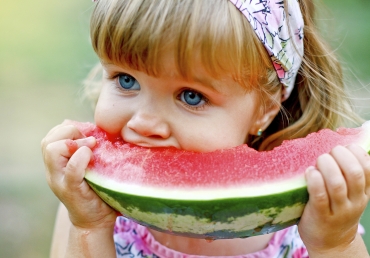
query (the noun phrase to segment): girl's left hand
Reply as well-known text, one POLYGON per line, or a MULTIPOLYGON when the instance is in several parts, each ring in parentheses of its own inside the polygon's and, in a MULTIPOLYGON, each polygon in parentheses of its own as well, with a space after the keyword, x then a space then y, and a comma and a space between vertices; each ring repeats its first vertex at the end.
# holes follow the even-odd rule
POLYGON ((321 253, 324 253, 330 250, 344 250, 355 240, 357 233, 359 220, 365 209, 370 199, 370 156, 360 147, 356 145, 351 145, 347 147, 337 146, 328 154, 321 155, 317 160, 316 168, 309 168, 306 173, 307 186, 309 194, 309 201, 307 204, 298 227, 300 235, 308 250, 314 250, 321 253))

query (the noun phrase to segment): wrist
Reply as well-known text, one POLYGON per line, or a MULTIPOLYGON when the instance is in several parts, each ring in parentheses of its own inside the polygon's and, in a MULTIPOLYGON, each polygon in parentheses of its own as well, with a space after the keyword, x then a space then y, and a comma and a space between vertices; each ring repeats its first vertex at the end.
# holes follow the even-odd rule
POLYGON ((102 217, 99 216, 91 218, 87 223, 86 218, 83 218, 81 221, 81 217, 80 215, 78 219, 70 214, 69 215, 70 220, 73 226, 81 231, 86 231, 93 230, 91 231, 102 229, 113 230, 115 222, 117 218, 117 214, 115 211, 111 210, 112 211, 108 214, 102 217))
POLYGON ((359 257, 360 258, 369 257, 366 247, 361 237, 358 233, 353 240, 341 245, 327 248, 323 247, 312 247, 306 246, 310 258, 333 258, 331 257, 339 258, 343 257, 344 258, 350 257, 355 258, 359 257))
POLYGON ((71 257, 75 258, 82 257, 88 257, 92 258, 97 257, 116 257, 116 255, 113 237, 113 231, 114 227, 86 228, 71 225, 69 236, 69 240, 66 255, 66 257, 71 257))

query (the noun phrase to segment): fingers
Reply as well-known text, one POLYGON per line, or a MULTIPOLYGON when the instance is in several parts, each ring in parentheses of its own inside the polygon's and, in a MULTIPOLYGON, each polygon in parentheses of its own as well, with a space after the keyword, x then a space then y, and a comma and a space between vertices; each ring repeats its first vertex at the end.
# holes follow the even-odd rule
POLYGON ((52 128, 42 141, 41 145, 44 156, 52 154, 60 154, 65 157, 70 157, 76 150, 82 146, 86 146, 91 148, 96 145, 96 141, 91 137, 85 138, 85 135, 80 132, 74 125, 68 124, 71 123, 67 120, 63 122, 63 123, 52 128))
MULTIPOLYGON (((315 210, 318 210, 324 213, 330 213, 330 210, 327 208, 330 207, 330 203, 326 188, 324 179, 322 175, 318 170, 313 167, 309 167, 306 171, 307 189, 309 193, 309 201, 310 205, 312 205, 315 210)), ((325 215, 327 214, 322 214, 325 215)))
POLYGON ((326 202, 331 212, 342 209, 346 207, 356 207, 360 209, 366 205, 369 199, 370 185, 370 157, 360 146, 352 145, 347 147, 339 146, 335 147, 330 153, 321 155, 317 160, 316 166, 317 170, 313 168, 307 170, 306 176, 310 195, 310 200, 315 200, 315 205, 324 207, 326 202))
POLYGON ((352 145, 348 146, 348 148, 355 156, 360 164, 363 170, 365 184, 364 182, 364 191, 368 198, 369 201, 370 197, 370 155, 364 150, 359 146, 355 145, 352 145))
POLYGON ((323 154, 317 159, 316 168, 320 171, 324 181, 327 193, 329 195, 330 207, 332 211, 339 206, 343 205, 347 199, 347 186, 345 178, 343 176, 341 169, 336 161, 331 154, 323 154))
MULTIPOLYGON (((87 167, 86 156, 90 161, 91 157, 91 151, 90 149, 94 147, 96 143, 96 139, 93 137, 89 137, 85 138, 83 134, 74 126, 67 123, 64 123, 53 128, 42 141, 42 149, 44 160, 46 167, 46 176, 50 187, 55 190, 57 189, 65 177, 66 173, 76 169, 80 172, 87 167), (74 165, 79 158, 83 161, 77 165, 74 165), (82 170, 81 165, 85 166, 82 170)), ((80 174, 76 173, 78 177, 80 174)))
POLYGON ((93 155, 91 149, 85 146, 80 147, 69 160, 64 170, 64 181, 66 188, 70 188, 70 190, 75 189, 80 186, 83 181, 84 183, 84 180, 85 170, 89 163, 93 155))
POLYGON ((363 197, 366 191, 365 189, 366 185, 366 174, 368 174, 369 166, 366 161, 367 154, 362 148, 356 145, 351 145, 346 148, 341 146, 333 149, 331 153, 334 158, 337 162, 342 172, 344 177, 347 184, 348 191, 347 195, 350 200, 355 200, 363 197))
MULTIPOLYGON (((82 148, 82 147, 86 147, 90 149, 94 147, 96 143, 96 139, 93 137, 88 137, 83 139, 73 140, 75 141, 69 139, 65 140, 64 139, 59 141, 53 142, 47 145, 45 149, 44 156, 44 160, 50 174, 49 177, 52 176, 56 179, 62 177, 64 173, 63 168, 67 166, 71 161, 75 160, 74 156, 77 154, 78 150, 82 148)), ((77 157, 82 154, 78 154, 77 157)))
POLYGON ((55 160, 59 157, 61 156, 62 157, 69 158, 80 148, 84 146, 87 147, 92 148, 94 147, 96 143, 96 139, 94 137, 90 136, 90 137, 79 139, 77 140, 65 139, 50 143, 45 147, 45 161, 52 160, 50 161, 55 160))
POLYGON ((82 138, 86 137, 73 125, 65 124, 60 124, 49 131, 49 132, 42 141, 41 146, 42 144, 42 148, 44 148, 50 143, 58 141, 64 139, 71 139, 73 140, 82 138))
POLYGON ((78 143, 77 145, 76 141, 70 139, 66 139, 68 140, 65 140, 65 144, 67 147, 70 154, 72 155, 76 152, 78 148, 78 143))
POLYGON ((57 125, 50 130, 48 134, 52 133, 56 130, 59 130, 57 129, 66 125, 72 125, 72 121, 67 119, 65 119, 61 124, 57 125))

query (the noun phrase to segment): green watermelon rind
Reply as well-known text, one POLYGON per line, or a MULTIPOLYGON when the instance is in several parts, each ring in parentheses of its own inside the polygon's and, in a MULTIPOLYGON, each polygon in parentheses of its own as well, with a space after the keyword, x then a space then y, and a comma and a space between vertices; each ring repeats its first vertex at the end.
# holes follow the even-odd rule
POLYGON ((306 186, 302 185, 297 188, 276 194, 260 196, 249 196, 233 198, 224 198, 209 200, 174 199, 153 197, 135 195, 111 190, 95 183, 89 180, 88 172, 86 179, 89 184, 100 197, 113 208, 123 214, 127 217, 136 221, 141 224, 159 231, 197 238, 212 238, 216 239, 241 238, 269 233, 297 224, 304 208, 308 200, 308 195, 306 186))

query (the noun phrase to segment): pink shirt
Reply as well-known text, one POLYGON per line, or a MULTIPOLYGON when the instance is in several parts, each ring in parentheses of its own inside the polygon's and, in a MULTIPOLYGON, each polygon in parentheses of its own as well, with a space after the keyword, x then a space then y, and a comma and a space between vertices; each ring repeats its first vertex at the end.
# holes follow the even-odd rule
MULTIPOLYGON (((117 219, 114 232, 114 239, 118 258, 135 258, 137 257, 144 258, 203 258, 211 256, 205 256, 189 255, 175 251, 164 246, 157 242, 147 228, 125 218, 120 216, 117 219)), ((250 254, 235 256, 217 256, 218 258, 222 257, 247 258, 308 258, 308 253, 299 235, 297 226, 293 226, 286 229, 276 232, 269 242, 267 247, 260 251, 250 254)))

